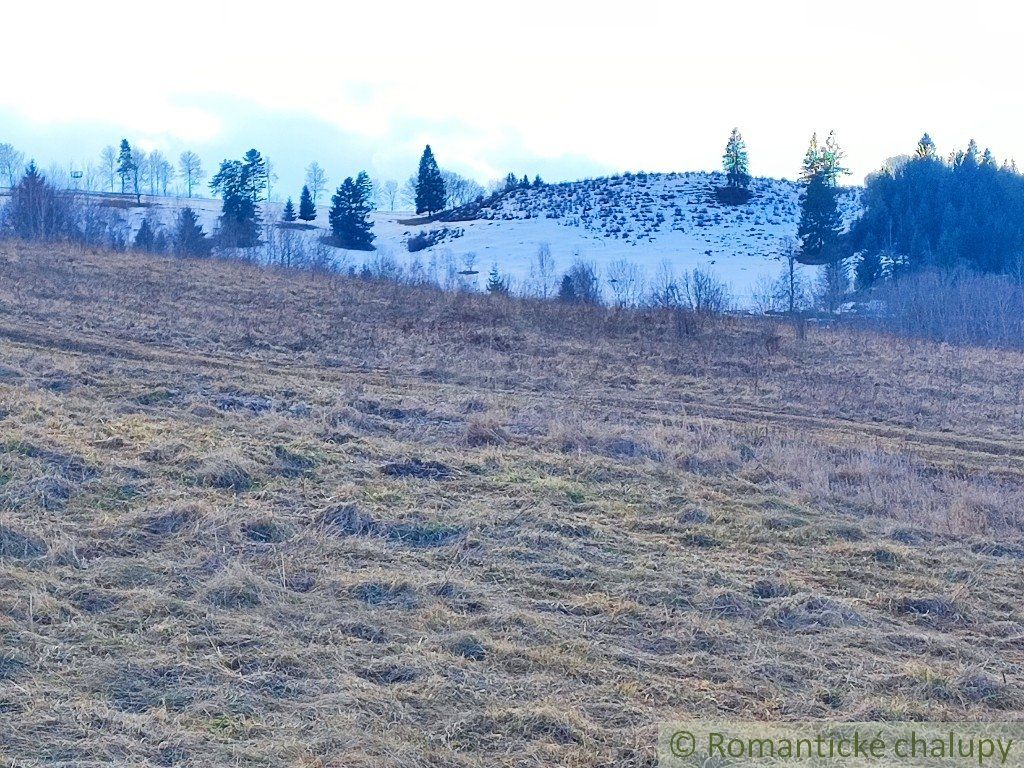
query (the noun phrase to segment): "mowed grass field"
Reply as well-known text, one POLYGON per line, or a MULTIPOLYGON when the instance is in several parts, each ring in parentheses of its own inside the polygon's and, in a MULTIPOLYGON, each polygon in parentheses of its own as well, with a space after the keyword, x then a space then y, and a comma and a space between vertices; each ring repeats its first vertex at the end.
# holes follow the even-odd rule
POLYGON ((1021 719, 1024 648, 1024 357, 1018 353, 956 348, 812 326, 800 338, 788 325, 734 318, 695 322, 657 313, 589 309, 438 292, 320 275, 278 273, 229 262, 190 262, 6 244, 0 254, 0 765, 56 766, 629 766, 654 765, 657 721, 690 717, 741 719, 1021 719))

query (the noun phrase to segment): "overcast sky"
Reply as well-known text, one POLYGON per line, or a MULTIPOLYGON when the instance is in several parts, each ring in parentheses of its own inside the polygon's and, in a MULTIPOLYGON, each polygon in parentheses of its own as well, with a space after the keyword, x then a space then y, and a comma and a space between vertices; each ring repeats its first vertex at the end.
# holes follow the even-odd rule
POLYGON ((276 160, 283 187, 300 185, 303 166, 318 159, 334 182, 365 167, 375 176, 402 178, 411 173, 424 143, 431 142, 441 165, 486 180, 512 170, 557 180, 628 170, 717 170, 728 131, 738 125, 747 141, 754 175, 794 177, 811 132, 836 130, 857 183, 888 156, 911 150, 922 131, 929 131, 943 154, 973 137, 1002 157, 1024 158, 1024 126, 1017 38, 1022 15, 1008 3, 980 0, 947 13, 939 3, 879 2, 708 2, 519 0, 512 2, 290 2, 40 0, 8 4, 3 10, 5 64, 0 79, 0 141, 10 141, 46 164, 91 158, 121 137, 174 155, 195 148, 208 164, 255 146, 276 160))

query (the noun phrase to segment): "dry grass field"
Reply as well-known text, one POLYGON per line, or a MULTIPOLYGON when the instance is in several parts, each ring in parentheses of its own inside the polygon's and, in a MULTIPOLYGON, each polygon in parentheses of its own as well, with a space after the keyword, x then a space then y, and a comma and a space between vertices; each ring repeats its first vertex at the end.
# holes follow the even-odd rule
POLYGON ((683 328, 670 316, 456 295, 335 277, 277 273, 236 263, 200 263, 32 247, 0 243, 0 766, 652 766, 657 721, 692 716, 740 719, 1020 719, 1024 709, 1024 356, 810 327, 803 338, 767 321, 721 319, 683 328))

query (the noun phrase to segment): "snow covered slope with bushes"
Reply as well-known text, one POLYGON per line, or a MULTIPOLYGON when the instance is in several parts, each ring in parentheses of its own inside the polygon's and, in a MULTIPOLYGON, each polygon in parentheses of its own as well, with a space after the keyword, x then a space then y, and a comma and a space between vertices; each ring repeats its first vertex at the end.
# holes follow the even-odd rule
MULTIPOLYGON (((380 269, 411 268, 442 279, 456 271, 477 272, 467 278, 481 287, 492 264, 515 285, 524 286, 540 248, 548 247, 559 274, 577 260, 591 261, 602 275, 612 263, 627 261, 652 280, 664 262, 677 274, 698 267, 708 269, 729 286, 738 302, 748 304, 758 282, 779 275, 787 241, 795 237, 799 218, 800 184, 786 180, 755 178, 751 184, 752 199, 742 205, 726 205, 718 201, 715 191, 725 185, 722 173, 698 173, 636 174, 520 188, 448 213, 432 222, 407 212, 375 212, 376 252, 368 253, 330 249, 337 261, 358 268, 366 262, 380 269)), ((849 188, 841 191, 840 206, 847 223, 859 212, 859 189, 849 188)), ((199 210, 208 231, 215 227, 219 200, 191 201, 199 210)), ((313 241, 327 228, 327 203, 321 200, 315 229, 298 232, 313 241)), ((280 218, 280 203, 264 205, 267 218, 280 218)), ((186 201, 165 201, 158 208, 172 209, 182 206, 186 201)))

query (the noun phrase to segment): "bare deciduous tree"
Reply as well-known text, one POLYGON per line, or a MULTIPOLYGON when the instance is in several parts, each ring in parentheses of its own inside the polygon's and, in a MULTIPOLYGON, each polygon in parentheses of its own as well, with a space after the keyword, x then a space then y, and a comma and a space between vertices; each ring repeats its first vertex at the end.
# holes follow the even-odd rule
POLYGON ((267 185, 266 192, 266 201, 275 201, 273 194, 273 188, 279 178, 275 171, 276 165, 269 157, 264 156, 265 176, 267 185))
POLYGON ((174 175, 173 166, 159 150, 154 150, 146 157, 146 175, 151 195, 161 194, 166 196, 168 186, 174 175))
POLYGON ((411 210, 415 210, 416 206, 416 197, 417 177, 412 174, 401 187, 401 199, 404 205, 407 205, 411 210))
POLYGON ((698 314, 718 314, 728 311, 732 305, 732 300, 727 286, 716 278, 714 274, 705 269, 695 268, 691 271, 684 274, 681 283, 681 289, 684 306, 698 314))
POLYGON ((793 315, 803 312, 811 306, 813 298, 805 272, 809 268, 793 263, 787 263, 775 279, 763 275, 755 286, 751 296, 754 308, 759 312, 765 314, 786 313, 793 315))
POLYGON ((849 268, 843 260, 825 264, 821 271, 815 289, 815 299, 821 309, 831 313, 836 312, 850 290, 849 268))
POLYGON ((48 182, 54 189, 61 190, 66 190, 70 188, 70 174, 68 168, 57 163, 53 163, 47 169, 45 173, 45 177, 48 182))
POLYGON ((870 300, 862 303, 856 314, 847 316, 847 321, 893 333, 955 344, 1019 349, 1024 347, 1024 287, 1011 276, 975 273, 961 266, 950 271, 932 268, 907 272, 894 280, 886 280, 872 289, 870 300))
POLYGON ((556 282, 554 261, 550 247, 547 243, 541 243, 536 254, 530 265, 526 288, 526 293, 547 299, 555 293, 556 282))
POLYGON ((24 154, 9 143, 2 143, 0 146, 0 176, 5 182, 7 187, 13 188, 24 169, 24 154))
POLYGON ((607 278, 616 307, 626 307, 635 306, 639 303, 643 289, 643 282, 639 268, 631 262, 625 259, 620 259, 610 262, 606 269, 607 278))
POLYGON ((662 308, 677 308, 681 302, 679 283, 676 277, 674 270, 670 261, 664 259, 659 265, 656 271, 652 282, 649 302, 652 306, 662 308))
POLYGON ((114 146, 106 145, 101 152, 99 171, 105 184, 109 189, 110 192, 114 192, 117 175, 118 159, 118 153, 114 146))
POLYGON ((453 171, 442 171, 446 198, 445 202, 446 208, 452 208, 467 204, 484 194, 484 189, 480 184, 453 171))
POLYGON ((82 176, 82 187, 85 191, 92 192, 97 191, 100 175, 100 171, 92 161, 88 161, 83 165, 82 176))
POLYGON ((199 156, 195 152, 189 151, 184 151, 179 158, 179 170, 180 176, 184 183, 187 197, 191 199, 194 188, 201 183, 205 176, 199 156))
POLYGON ((380 186, 380 193, 382 201, 387 206, 390 211, 394 211, 398 196, 399 188, 398 182, 392 179, 388 179, 380 186))
POLYGON ((315 202, 319 202, 319 200, 326 188, 328 180, 327 176, 325 172, 318 163, 314 161, 306 168, 306 183, 315 202))

